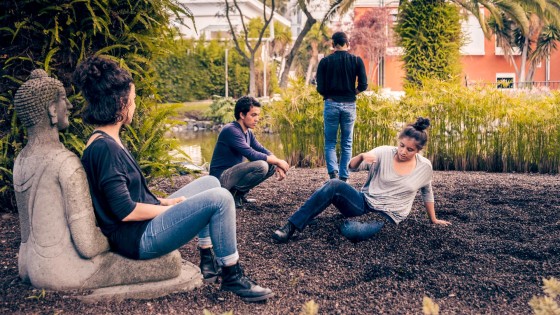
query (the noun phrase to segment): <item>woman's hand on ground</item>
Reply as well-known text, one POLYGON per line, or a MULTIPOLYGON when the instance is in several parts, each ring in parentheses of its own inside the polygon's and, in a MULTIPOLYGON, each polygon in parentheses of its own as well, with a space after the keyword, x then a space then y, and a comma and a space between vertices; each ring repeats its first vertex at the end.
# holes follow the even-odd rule
POLYGON ((163 198, 158 198, 159 202, 160 200, 160 205, 165 206, 172 206, 177 204, 187 199, 183 196, 180 197, 174 198, 167 198, 169 199, 163 198))
POLYGON ((452 225, 451 222, 444 220, 437 219, 434 221, 432 221, 433 224, 447 226, 452 225))

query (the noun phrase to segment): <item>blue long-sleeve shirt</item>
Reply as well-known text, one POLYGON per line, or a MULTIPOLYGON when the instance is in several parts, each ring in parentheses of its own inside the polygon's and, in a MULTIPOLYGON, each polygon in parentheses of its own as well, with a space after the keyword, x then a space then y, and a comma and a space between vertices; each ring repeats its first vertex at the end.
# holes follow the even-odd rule
POLYGON ((268 155, 273 154, 259 143, 249 128, 245 134, 239 122, 235 121, 225 125, 219 135, 213 154, 210 165, 210 175, 220 178, 221 174, 227 169, 242 162, 244 157, 250 161, 262 160, 266 161, 268 155))
POLYGON ((317 71, 317 91, 322 95, 324 99, 331 99, 337 102, 356 102, 356 94, 366 90, 368 85, 366 73, 363 61, 360 57, 351 54, 346 51, 337 51, 332 54, 322 59, 319 63, 317 71))

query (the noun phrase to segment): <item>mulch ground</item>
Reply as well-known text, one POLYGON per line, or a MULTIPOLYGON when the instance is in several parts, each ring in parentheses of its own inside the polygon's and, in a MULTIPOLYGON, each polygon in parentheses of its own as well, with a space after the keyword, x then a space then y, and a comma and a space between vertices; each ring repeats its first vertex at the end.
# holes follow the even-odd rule
MULTIPOLYGON (((531 312, 528 302, 533 295, 542 295, 542 277, 560 277, 560 176, 545 175, 436 172, 433 183, 438 217, 453 222, 452 227, 438 227, 429 223, 419 197, 408 219, 397 226, 388 224, 372 240, 356 243, 349 242, 337 231, 343 217, 332 206, 318 218, 317 223, 298 235, 295 241, 282 245, 273 244, 270 234, 327 179, 324 169, 293 169, 282 183, 271 179, 252 191, 249 196, 259 201, 237 212, 239 250, 242 263, 249 275, 261 285, 272 288, 277 295, 266 303, 246 304, 231 293, 221 292, 218 285, 206 285, 191 292, 174 294, 153 300, 133 300, 84 304, 60 292, 46 292, 45 297, 38 297, 41 292, 18 280, 17 255, 20 239, 17 215, 3 214, 0 223, 0 313, 54 314, 202 314, 205 308, 217 315, 231 310, 236 314, 298 314, 306 301, 313 300, 319 305, 319 314, 422 314, 422 298, 427 295, 440 305, 440 314, 527 314, 531 312)), ((184 258, 198 264, 196 242, 192 241, 180 250, 184 258)), ((156 185, 159 189, 170 191, 188 181, 190 177, 182 177, 172 183, 161 182, 156 185)), ((366 173, 353 173, 350 181, 356 188, 363 183, 366 173)), ((359 220, 377 219, 373 214, 359 220)))

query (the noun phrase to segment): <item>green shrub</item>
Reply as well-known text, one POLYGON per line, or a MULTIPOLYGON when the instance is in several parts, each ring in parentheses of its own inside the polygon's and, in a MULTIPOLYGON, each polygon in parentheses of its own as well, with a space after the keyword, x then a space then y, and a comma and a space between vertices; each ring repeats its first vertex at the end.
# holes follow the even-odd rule
POLYGON ((217 123, 225 124, 231 122, 235 120, 234 111, 236 100, 230 97, 223 97, 215 95, 212 97, 213 101, 205 115, 208 118, 217 123))
MULTIPOLYGON (((167 52, 156 59, 154 63, 157 73, 156 85, 162 98, 166 102, 183 102, 208 99, 213 95, 225 95, 225 54, 226 44, 215 40, 207 42, 203 39, 195 40, 188 40, 176 40, 168 43, 167 52)), ((229 95, 236 97, 242 96, 247 91, 249 76, 249 69, 247 64, 233 48, 228 50, 228 85, 229 95)))
MULTIPOLYGON (((77 64, 90 55, 104 55, 118 62, 132 73, 139 97, 135 126, 143 126, 146 119, 150 119, 158 109, 150 107, 159 99, 153 80, 152 58, 159 53, 164 42, 175 35, 169 24, 170 17, 191 17, 189 10, 174 0, 150 0, 130 1, 110 0, 98 1, 86 0, 76 1, 64 0, 55 2, 32 0, 28 1, 0 1, 0 43, 10 43, 0 45, 0 186, 0 209, 15 209, 11 171, 14 159, 25 141, 25 132, 15 117, 13 106, 13 94, 33 69, 42 68, 63 82, 73 107, 70 129, 61 136, 66 146, 79 153, 83 150, 84 141, 91 131, 90 127, 84 125, 79 117, 85 103, 71 85, 71 76, 77 64)), ((157 133, 152 140, 155 146, 161 146, 160 150, 150 149, 152 153, 161 152, 172 144, 162 137, 162 133, 157 133)), ((158 163, 166 158, 162 155, 150 155, 132 150, 152 163, 158 163)), ((145 137, 131 137, 128 143, 133 148, 142 149, 145 137)), ((144 171, 151 170, 144 162, 144 171)))
POLYGON ((437 79, 445 81, 457 81, 461 72, 460 53, 460 48, 463 42, 461 30, 459 8, 455 5, 442 0, 412 0, 401 2, 398 23, 395 30, 398 35, 399 45, 403 47, 405 52, 403 58, 406 75, 406 82, 418 87, 424 79, 437 79))
POLYGON ((273 102, 267 106, 267 114, 272 118, 272 124, 279 132, 286 160, 291 165, 302 167, 312 167, 325 165, 323 151, 324 146, 323 125, 323 103, 322 98, 316 91, 314 86, 305 85, 302 78, 298 81, 293 81, 291 85, 282 94, 282 100, 273 102))

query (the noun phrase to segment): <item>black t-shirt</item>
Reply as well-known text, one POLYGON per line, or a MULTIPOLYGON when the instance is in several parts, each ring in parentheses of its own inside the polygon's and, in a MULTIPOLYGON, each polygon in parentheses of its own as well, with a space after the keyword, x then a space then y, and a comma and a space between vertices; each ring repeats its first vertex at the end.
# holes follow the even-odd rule
POLYGON ((138 165, 128 151, 120 146, 115 140, 104 132, 96 131, 102 135, 95 140, 83 151, 82 162, 87 175, 95 213, 98 223, 104 235, 108 237, 112 250, 132 259, 139 259, 139 245, 141 237, 150 221, 143 221, 123 222, 122 220, 134 210, 136 203, 159 204, 159 200, 149 191, 146 181, 138 165))

